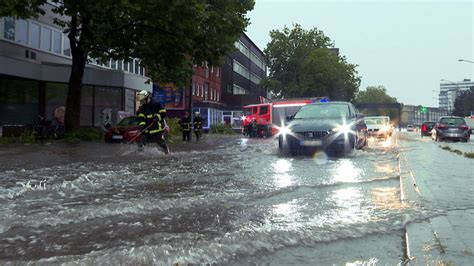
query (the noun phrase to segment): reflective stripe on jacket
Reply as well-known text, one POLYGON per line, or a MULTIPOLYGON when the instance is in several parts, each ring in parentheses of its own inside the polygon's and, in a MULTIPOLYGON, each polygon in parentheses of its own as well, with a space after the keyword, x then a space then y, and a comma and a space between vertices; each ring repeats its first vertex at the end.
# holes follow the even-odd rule
POLYGON ((140 109, 138 115, 141 120, 139 123, 140 126, 145 127, 144 133, 154 134, 159 133, 164 131, 163 120, 166 113, 166 109, 162 108, 161 105, 150 103, 145 103, 140 109))

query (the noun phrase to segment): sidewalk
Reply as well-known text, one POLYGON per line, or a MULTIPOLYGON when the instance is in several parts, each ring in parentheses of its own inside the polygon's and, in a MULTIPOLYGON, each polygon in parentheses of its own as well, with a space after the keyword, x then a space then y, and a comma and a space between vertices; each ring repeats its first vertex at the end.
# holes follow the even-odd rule
POLYGON ((419 206, 425 206, 433 212, 431 218, 413 222, 407 225, 406 236, 407 253, 411 265, 473 265, 474 259, 474 160, 440 149, 437 143, 422 141, 407 134, 400 134, 399 139, 400 150, 401 186, 402 200, 407 201, 419 206))

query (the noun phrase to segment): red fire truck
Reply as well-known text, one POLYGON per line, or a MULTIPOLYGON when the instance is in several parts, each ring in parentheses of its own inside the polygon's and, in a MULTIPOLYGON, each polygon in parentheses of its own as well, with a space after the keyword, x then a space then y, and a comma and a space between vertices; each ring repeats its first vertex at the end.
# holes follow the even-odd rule
POLYGON ((243 107, 242 128, 244 135, 249 135, 249 126, 254 119, 258 128, 257 132, 259 137, 269 137, 278 133, 278 129, 284 125, 288 118, 294 115, 302 106, 317 102, 328 102, 328 97, 314 97, 316 98, 278 100, 272 102, 249 105, 243 107))

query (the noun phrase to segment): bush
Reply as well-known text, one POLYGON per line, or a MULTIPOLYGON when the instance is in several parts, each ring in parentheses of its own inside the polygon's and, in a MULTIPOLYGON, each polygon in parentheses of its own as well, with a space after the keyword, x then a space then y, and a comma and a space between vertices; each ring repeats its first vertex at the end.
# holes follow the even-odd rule
POLYGON ((37 137, 35 133, 31 131, 25 131, 20 137, 20 142, 26 144, 32 144, 37 143, 39 142, 37 137))
POLYGON ((219 124, 215 125, 211 125, 209 131, 212 134, 233 134, 235 133, 231 125, 227 124, 219 124))
POLYGON ((16 137, 0 137, 0 144, 11 144, 19 142, 19 139, 16 137))
POLYGON ((175 138, 178 138, 181 134, 181 132, 179 122, 180 119, 178 118, 166 118, 167 125, 169 126, 170 130, 169 134, 166 135, 166 140, 171 143, 173 143, 175 138))
POLYGON ((87 141, 99 141, 103 140, 103 136, 104 134, 102 130, 98 128, 92 127, 84 127, 72 132, 68 133, 65 134, 64 139, 67 142, 76 142, 80 140, 87 141))
POLYGON ((464 155, 464 157, 474 159, 474 152, 465 152, 464 155))

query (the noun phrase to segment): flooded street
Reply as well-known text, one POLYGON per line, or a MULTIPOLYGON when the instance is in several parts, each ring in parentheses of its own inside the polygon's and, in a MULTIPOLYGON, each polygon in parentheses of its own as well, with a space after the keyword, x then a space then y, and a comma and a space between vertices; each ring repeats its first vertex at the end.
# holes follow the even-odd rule
POLYGON ((400 150, 396 136, 386 141, 372 140, 366 150, 358 151, 342 158, 327 158, 323 153, 310 157, 287 158, 278 154, 276 140, 247 139, 239 136, 221 137, 206 136, 205 144, 177 144, 171 156, 166 156, 156 148, 148 148, 140 154, 132 145, 83 144, 74 146, 27 146, 2 150, 0 157, 4 162, 0 174, 0 258, 4 261, 51 263, 147 264, 194 263, 215 263, 238 264, 260 263, 337 264, 364 262, 376 262, 384 264, 396 264, 405 260, 404 240, 405 226, 408 222, 422 220, 435 215, 439 210, 430 210, 429 203, 421 207, 401 203, 398 158, 400 150), (18 158, 22 149, 27 151, 22 160, 18 158))

